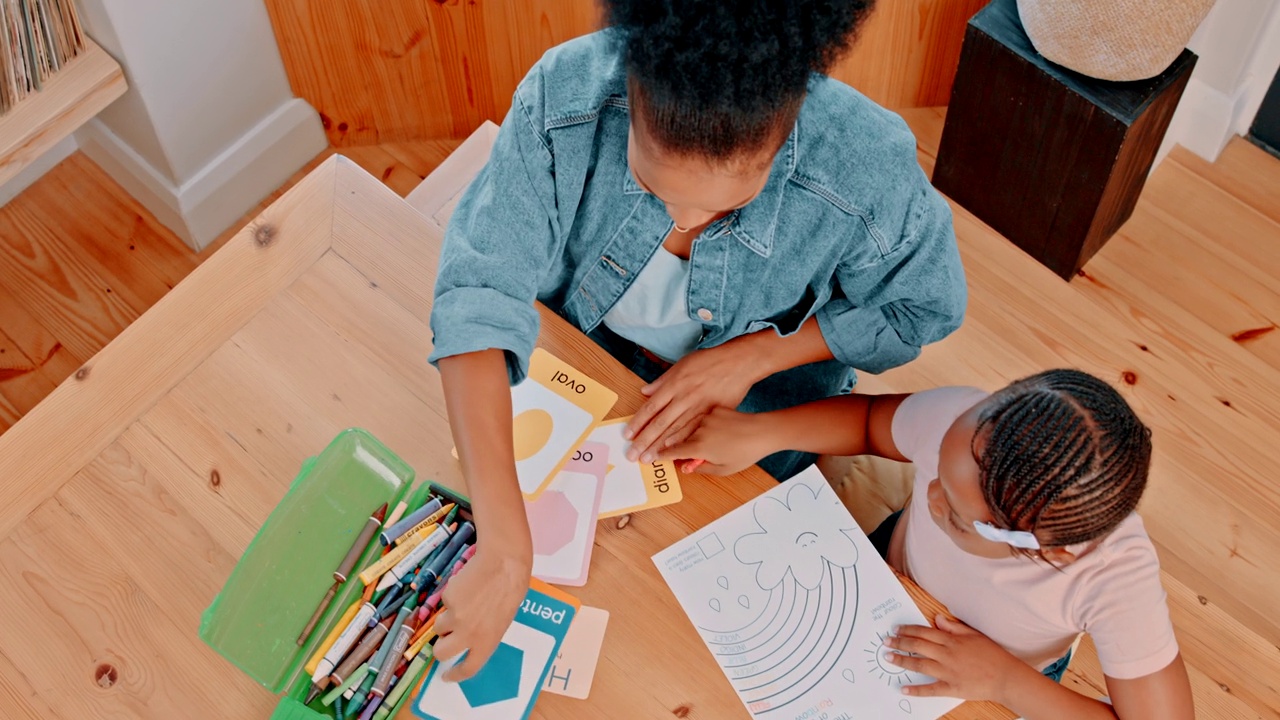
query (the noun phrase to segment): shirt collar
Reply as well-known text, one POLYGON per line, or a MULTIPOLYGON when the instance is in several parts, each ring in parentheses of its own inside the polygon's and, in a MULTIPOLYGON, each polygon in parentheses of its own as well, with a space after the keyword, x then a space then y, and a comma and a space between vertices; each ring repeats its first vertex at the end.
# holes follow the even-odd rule
MULTIPOLYGON (((713 224, 711 227, 717 230, 725 228, 746 247, 762 257, 769 257, 772 251, 775 232, 785 186, 794 172, 796 164, 796 151, 798 143, 798 122, 775 157, 769 178, 763 190, 752 202, 713 224)), ((637 182, 630 168, 628 159, 627 171, 624 175, 622 191, 626 194, 648 194, 637 182)))

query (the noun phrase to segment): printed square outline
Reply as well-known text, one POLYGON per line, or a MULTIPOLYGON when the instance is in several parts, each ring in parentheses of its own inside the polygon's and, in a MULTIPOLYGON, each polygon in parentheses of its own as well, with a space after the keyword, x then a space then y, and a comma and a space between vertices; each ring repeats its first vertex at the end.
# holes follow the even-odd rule
POLYGON ((713 532, 697 541, 698 548, 703 553, 705 558, 710 559, 723 552, 726 549, 717 534, 713 532))

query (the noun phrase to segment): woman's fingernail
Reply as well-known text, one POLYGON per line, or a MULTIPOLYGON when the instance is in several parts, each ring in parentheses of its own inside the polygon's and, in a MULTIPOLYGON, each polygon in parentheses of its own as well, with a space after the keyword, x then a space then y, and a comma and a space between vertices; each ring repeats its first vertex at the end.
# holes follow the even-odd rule
POLYGON ((642 457, 642 461, 646 463, 650 463, 654 461, 655 457, 654 458, 654 453, 650 452, 646 452, 642 457))
POLYGON ((914 690, 909 686, 904 686, 901 690, 903 695, 912 695, 914 690))
POLYGON ((632 429, 626 428, 623 432, 624 439, 630 440, 633 439, 634 433, 632 429))

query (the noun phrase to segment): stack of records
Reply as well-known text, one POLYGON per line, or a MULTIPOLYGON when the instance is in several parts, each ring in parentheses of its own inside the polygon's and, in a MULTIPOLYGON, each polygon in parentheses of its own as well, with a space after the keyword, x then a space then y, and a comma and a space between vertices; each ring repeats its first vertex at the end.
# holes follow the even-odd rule
POLYGON ((0 114, 4 113, 31 94, 37 92, 60 70, 84 50, 84 36, 73 0, 0 0, 0 114))

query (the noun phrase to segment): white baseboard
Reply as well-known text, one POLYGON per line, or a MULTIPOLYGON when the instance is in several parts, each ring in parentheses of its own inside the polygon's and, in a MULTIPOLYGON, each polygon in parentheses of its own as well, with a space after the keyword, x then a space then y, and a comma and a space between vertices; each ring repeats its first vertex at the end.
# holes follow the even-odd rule
POLYGON ((34 183, 47 172, 78 149, 76 138, 72 135, 65 138, 44 153, 7 182, 0 186, 0 207, 2 207, 34 183))
POLYGON ((1156 159, 1157 166, 1176 143, 1211 162, 1215 161, 1234 133, 1232 128, 1235 112, 1236 100, 1193 77, 1189 82, 1172 120, 1156 159))
POLYGON ((248 131, 234 144, 207 164, 191 178, 178 185, 160 173, 99 119, 91 120, 77 133, 81 149, 144 206, 195 250, 200 251, 328 146, 317 112, 303 99, 291 99, 248 131))

